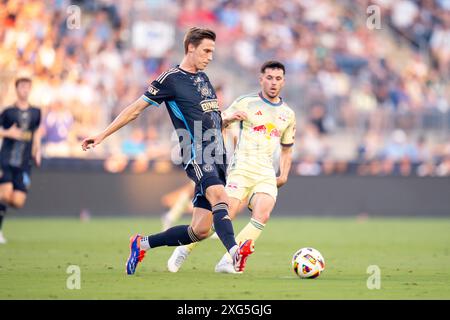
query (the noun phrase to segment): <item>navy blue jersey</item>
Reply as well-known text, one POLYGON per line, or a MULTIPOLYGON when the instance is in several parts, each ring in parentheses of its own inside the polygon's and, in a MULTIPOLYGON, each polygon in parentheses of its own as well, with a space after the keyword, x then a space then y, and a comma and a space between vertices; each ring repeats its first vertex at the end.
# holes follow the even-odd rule
POLYGON ((178 66, 163 73, 155 80, 151 84, 148 89, 142 97, 145 101, 158 107, 164 101, 172 122, 177 132, 181 146, 183 163, 187 166, 193 159, 198 163, 218 163, 218 159, 224 164, 225 149, 221 129, 222 125, 222 121, 216 95, 214 89, 205 73, 201 72, 191 73, 181 69, 178 66), (209 155, 213 156, 212 162, 209 155))
POLYGON ((40 109, 33 107, 23 110, 22 110, 15 106, 5 108, 0 115, 0 128, 8 129, 15 124, 25 135, 25 140, 20 141, 8 138, 4 138, 0 152, 0 160, 2 166, 10 166, 27 170, 31 169, 32 159, 32 146, 34 134, 40 125, 41 117, 40 109))

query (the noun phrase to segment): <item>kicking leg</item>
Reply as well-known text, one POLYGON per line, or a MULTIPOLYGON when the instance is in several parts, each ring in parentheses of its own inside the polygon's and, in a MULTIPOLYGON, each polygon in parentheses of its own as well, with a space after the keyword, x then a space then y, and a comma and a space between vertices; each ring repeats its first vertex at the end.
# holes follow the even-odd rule
POLYGON ((130 255, 127 261, 126 266, 127 274, 134 274, 137 264, 142 261, 145 256, 145 252, 150 249, 162 246, 180 246, 200 241, 208 236, 212 221, 211 211, 201 208, 195 208, 193 215, 192 221, 190 225, 182 225, 173 227, 163 232, 153 235, 143 237, 139 234, 134 236, 130 239, 130 255))

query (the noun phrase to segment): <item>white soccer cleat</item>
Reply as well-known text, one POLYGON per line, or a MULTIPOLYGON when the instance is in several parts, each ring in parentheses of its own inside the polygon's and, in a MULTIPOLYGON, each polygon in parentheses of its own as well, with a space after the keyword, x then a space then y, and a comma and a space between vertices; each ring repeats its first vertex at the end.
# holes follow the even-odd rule
POLYGON ((6 244, 7 242, 7 241, 2 232, 1 230, 0 233, 0 244, 6 244))
POLYGON ((176 247, 172 254, 167 263, 167 267, 169 271, 174 273, 178 272, 180 268, 190 253, 188 249, 185 248, 185 246, 179 246, 177 247, 176 247))
POLYGON ((215 272, 218 273, 238 274, 240 274, 243 272, 237 272, 232 262, 231 263, 228 259, 226 260, 222 259, 215 267, 215 272))

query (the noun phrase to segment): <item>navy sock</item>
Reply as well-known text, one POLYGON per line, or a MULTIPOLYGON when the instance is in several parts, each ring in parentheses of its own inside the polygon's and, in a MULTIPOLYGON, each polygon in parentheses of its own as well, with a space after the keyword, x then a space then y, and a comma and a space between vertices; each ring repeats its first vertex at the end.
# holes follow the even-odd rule
POLYGON ((179 225, 181 226, 176 226, 169 229, 163 232, 153 235, 148 236, 148 241, 150 248, 154 248, 162 246, 177 246, 191 244, 189 243, 200 241, 193 232, 191 227, 187 225, 179 225))
POLYGON ((237 244, 235 240, 234 232, 230 217, 228 215, 228 204, 221 202, 212 207, 214 228, 218 236, 228 251, 237 244))
POLYGON ((2 230, 2 226, 5 214, 6 214, 6 209, 7 209, 5 205, 1 203, 0 204, 0 231, 2 230))

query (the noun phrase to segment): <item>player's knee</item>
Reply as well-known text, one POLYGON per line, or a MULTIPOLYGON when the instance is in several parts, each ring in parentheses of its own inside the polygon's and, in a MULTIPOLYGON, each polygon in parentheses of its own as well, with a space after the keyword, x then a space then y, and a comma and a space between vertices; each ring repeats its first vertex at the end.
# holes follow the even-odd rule
POLYGON ((20 209, 24 207, 25 203, 25 200, 19 199, 14 199, 10 202, 10 206, 16 209, 20 209))
POLYGON ((192 230, 194 233, 197 239, 201 240, 206 239, 209 235, 210 231, 210 227, 206 228, 207 227, 193 227, 192 230))
POLYGON ((224 203, 228 205, 229 200, 224 188, 220 189, 217 189, 219 188, 213 190, 209 193, 207 193, 207 198, 208 200, 213 206, 219 203, 224 203))
POLYGON ((9 205, 10 205, 13 199, 13 192, 11 191, 5 191, 0 194, 0 201, 7 203, 9 205))
POLYGON ((270 212, 263 212, 255 213, 255 211, 252 215, 252 218, 259 222, 263 224, 265 224, 269 221, 270 217, 270 212))

